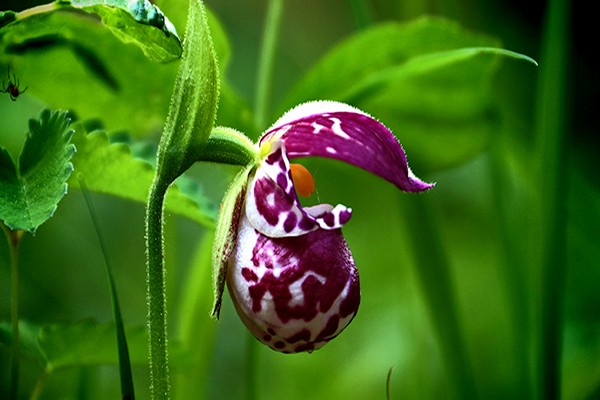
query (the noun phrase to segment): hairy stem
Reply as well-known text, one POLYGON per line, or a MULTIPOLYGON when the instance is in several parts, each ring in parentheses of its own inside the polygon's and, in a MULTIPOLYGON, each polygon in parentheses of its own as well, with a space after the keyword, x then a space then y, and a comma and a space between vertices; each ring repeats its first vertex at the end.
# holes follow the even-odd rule
POLYGON ((261 129, 266 128, 267 118, 272 85, 272 78, 277 44, 283 11, 284 4, 284 0, 270 0, 263 32, 263 39, 259 61, 256 85, 255 112, 257 126, 261 129))
POLYGON ((163 238, 163 220, 164 200, 169 184, 157 173, 151 187, 146 212, 147 285, 147 321, 149 336, 150 391, 152 399, 168 399, 170 395, 167 341, 167 317, 165 283, 164 249, 163 238))

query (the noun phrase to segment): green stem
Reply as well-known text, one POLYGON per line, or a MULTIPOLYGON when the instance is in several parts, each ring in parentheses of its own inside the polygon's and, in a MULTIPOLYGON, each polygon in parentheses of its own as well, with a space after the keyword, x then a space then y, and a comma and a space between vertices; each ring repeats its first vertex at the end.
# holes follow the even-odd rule
POLYGON ((266 128, 268 108, 270 107, 269 100, 271 94, 273 69, 280 26, 283 12, 284 0, 270 0, 263 33, 263 39, 259 61, 256 85, 255 112, 257 125, 260 129, 266 128))
POLYGON ((470 399, 477 398, 477 392, 476 383, 472 367, 467 352, 467 347, 462 330, 452 280, 450 266, 435 222, 434 211, 431 202, 430 194, 419 196, 411 196, 407 199, 408 209, 405 215, 408 221, 407 226, 418 227, 410 231, 408 237, 415 256, 415 271, 439 341, 441 354, 449 377, 457 392, 456 398, 463 399, 470 399))
POLYGON ((536 235, 541 244, 541 307, 539 376, 541 387, 540 398, 549 399, 561 398, 561 368, 564 292, 564 283, 566 276, 566 225, 567 219, 566 202, 567 184, 565 136, 568 108, 570 103, 566 97, 568 60, 570 2, 563 0, 553 0, 548 3, 543 47, 541 57, 536 119, 537 148, 538 162, 537 166, 540 213, 539 230, 536 235))
POLYGON ((0 223, 6 235, 10 249, 11 265, 11 311, 12 333, 11 367, 9 399, 14 400, 18 399, 20 367, 20 353, 19 348, 20 344, 19 337, 19 248, 24 231, 20 230, 13 231, 4 225, 0 223))
POLYGON ((157 173, 151 187, 146 213, 146 238, 147 260, 147 321, 149 336, 150 391, 152 399, 169 399, 170 395, 167 341, 167 316, 165 282, 164 250, 163 237, 163 222, 164 200, 169 184, 157 173))

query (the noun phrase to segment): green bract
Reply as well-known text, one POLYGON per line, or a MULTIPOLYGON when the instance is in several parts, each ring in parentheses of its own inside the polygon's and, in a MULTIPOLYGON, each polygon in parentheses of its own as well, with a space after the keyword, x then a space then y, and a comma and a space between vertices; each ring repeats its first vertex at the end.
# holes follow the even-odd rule
POLYGON ((215 52, 207 22, 205 10, 201 2, 191 0, 190 5, 183 56, 175 84, 165 127, 159 146, 157 158, 157 174, 170 183, 184 172, 196 161, 202 158, 204 148, 214 124, 219 94, 219 76, 215 52))

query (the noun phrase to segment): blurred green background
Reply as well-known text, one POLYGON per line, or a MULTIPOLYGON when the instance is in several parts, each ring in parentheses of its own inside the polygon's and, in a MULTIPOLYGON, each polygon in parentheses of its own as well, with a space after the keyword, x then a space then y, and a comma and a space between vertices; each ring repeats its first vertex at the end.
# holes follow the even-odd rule
MULTIPOLYGON (((427 14, 450 18, 469 30, 499 38, 503 47, 533 57, 541 66, 504 59, 488 85, 493 125, 485 144, 473 154, 443 168, 432 168, 421 154, 439 145, 433 135, 414 141, 415 151, 403 139, 402 128, 394 127, 417 177, 438 183, 428 194, 407 195, 365 172, 328 160, 306 160, 316 179, 319 202, 348 204, 355 214, 344 231, 361 275, 362 302, 356 319, 337 339, 313 354, 281 355, 255 343, 239 320, 227 296, 218 323, 209 317, 211 302, 210 269, 205 260, 210 239, 206 229, 176 215, 168 215, 166 244, 170 334, 174 343, 185 342, 189 345, 172 356, 173 391, 176 398, 246 399, 250 380, 254 381, 257 399, 384 399, 389 369, 391 399, 500 398, 535 398, 543 393, 539 352, 543 353, 544 267, 539 257, 547 230, 553 230, 553 219, 543 219, 546 200, 540 191, 546 170, 534 170, 540 98, 540 69, 547 67, 542 57, 543 29, 547 2, 454 0, 406 1, 286 1, 274 70, 273 96, 267 124, 278 118, 278 106, 297 81, 333 46, 366 26, 386 21, 408 21, 427 14), (447 268, 424 270, 442 256, 447 268)), ((565 276, 557 275, 558 298, 561 332, 561 394, 566 399, 600 399, 600 197, 598 123, 599 78, 591 59, 591 6, 580 2, 571 6, 566 94, 559 108, 565 112, 561 192, 566 200, 556 219, 563 238, 564 258, 555 252, 565 276)), ((112 319, 102 255, 83 196, 79 190, 70 190, 51 219, 24 240, 21 250, 21 318, 36 324, 69 323, 90 319, 106 322, 112 319)), ((125 322, 132 327, 145 325, 144 205, 106 195, 93 195, 111 257, 125 322)), ((267 1, 207 1, 231 41, 231 58, 223 75, 251 110, 267 1)), ((58 369, 48 375, 41 399, 116 398, 119 394, 117 365, 90 365, 58 369)), ((7 94, 0 97, 0 144, 17 154, 30 118, 35 118, 46 103, 32 90, 12 103, 7 94)), ((236 167, 198 164, 189 175, 201 184, 215 211, 236 167)), ((10 321, 10 276, 8 247, 3 243, 0 247, 0 321, 10 321)), ((137 398, 148 397, 148 371, 144 364, 146 343, 139 339, 132 347, 137 398)), ((35 360, 24 358, 21 382, 23 397, 27 399, 41 372, 35 360)), ((234 102, 221 105, 225 121, 256 139, 263 128, 225 115, 236 111, 234 102)), ((180 32, 184 32, 185 2, 158 2, 180 32)), ((8 387, 9 348, 0 346, 0 394, 8 387)), ((57 96, 70 96, 68 77, 48 76, 57 92, 57 96)), ((137 138, 156 144, 161 126, 161 119, 137 138)), ((2 1, 1 9, 22 10, 32 5, 25 1, 2 1)), ((26 64, 14 68, 24 86, 33 79, 26 64)), ((172 87, 165 81, 160 95, 167 100, 172 87)), ((176 63, 163 66, 174 74, 176 63)), ((443 151, 453 154, 452 140, 443 151)), ((84 96, 95 96, 92 88, 84 96)))

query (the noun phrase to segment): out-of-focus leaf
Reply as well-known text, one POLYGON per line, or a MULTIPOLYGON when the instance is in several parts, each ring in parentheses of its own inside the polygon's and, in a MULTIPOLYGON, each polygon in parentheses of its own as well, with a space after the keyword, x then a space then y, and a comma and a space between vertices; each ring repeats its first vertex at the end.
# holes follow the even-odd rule
POLYGON ((67 180, 71 173, 73 168, 70 161, 75 149, 70 140, 73 132, 69 127, 69 121, 65 112, 44 110, 38 120, 30 120, 30 131, 27 137, 17 165, 14 164, 8 152, 0 148, 0 218, 11 229, 27 230, 33 232, 44 222, 52 216, 67 189, 67 180))
POLYGON ((134 0, 130 2, 126 0, 79 0, 67 1, 63 0, 26 10, 17 14, 16 23, 6 29, 5 35, 13 32, 14 37, 9 36, 7 42, 14 46, 27 46, 27 42, 39 37, 40 33, 46 35, 51 31, 62 37, 67 41, 77 39, 59 30, 63 26, 45 25, 48 21, 47 17, 51 14, 55 14, 59 17, 50 21, 54 23, 64 23, 69 27, 72 23, 72 16, 79 14, 83 18, 87 18, 96 22, 100 22, 118 38, 125 43, 132 43, 140 47, 146 56, 152 60, 159 62, 168 62, 181 57, 182 47, 175 28, 161 10, 146 0, 134 0))
POLYGON ((494 39, 466 31, 456 24, 439 18, 426 17, 406 24, 390 23, 361 32, 335 48, 318 63, 290 93, 281 107, 280 112, 300 102, 317 99, 330 99, 348 102, 371 113, 395 131, 410 154, 411 162, 419 171, 443 169, 463 162, 483 149, 495 127, 494 107, 488 84, 501 56, 528 59, 497 47, 499 43, 494 39))
MULTIPOLYGON (((82 119, 98 118, 103 120, 107 128, 112 130, 121 129, 127 130, 136 135, 159 131, 164 123, 171 89, 177 67, 175 63, 163 64, 152 62, 147 58, 139 47, 124 43, 105 25, 101 24, 97 15, 70 8, 35 14, 5 26, 0 31, 0 62, 4 71, 10 66, 11 71, 28 90, 25 95, 39 98, 52 107, 72 110, 82 119)), ((147 26, 163 36, 163 31, 147 26)), ((131 17, 131 24, 138 23, 131 17)))
MULTIPOLYGON (((149 61, 148 53, 155 54, 154 60, 161 54, 172 54, 161 45, 165 40, 171 44, 179 42, 173 35, 168 36, 161 30, 135 21, 125 8, 96 4, 83 6, 84 2, 80 1, 76 5, 84 7, 87 12, 75 7, 58 7, 53 4, 44 7, 51 11, 44 12, 40 10, 25 18, 20 12, 18 21, 0 26, 0 71, 6 71, 8 65, 24 86, 28 86, 27 95, 39 98, 52 107, 72 110, 82 119, 100 118, 109 131, 125 130, 139 136, 160 132, 164 125, 177 68, 177 63, 157 63, 149 61), (124 43, 123 39, 130 42, 139 40, 146 46, 146 56, 139 46, 124 43), (107 17, 99 23, 105 13, 107 17), (146 40, 144 32, 150 35, 146 40), (120 24, 121 19, 128 24, 120 24)), ((248 108, 226 82, 222 82, 223 99, 219 108, 219 123, 245 129, 250 125, 248 108)), ((208 12, 208 20, 220 68, 225 71, 232 52, 225 32, 214 14, 208 12)), ((171 4, 163 4, 167 11, 178 9, 175 21, 185 21, 186 8, 171 4)), ((176 58, 173 54, 160 60, 165 61, 176 58)), ((10 15, 4 12, 4 19, 10 22, 10 15)), ((179 47, 177 58, 182 53, 179 47)), ((185 27, 177 26, 181 32, 185 27)))
MULTIPOLYGON (((116 365, 118 361, 118 355, 116 345, 115 328, 113 323, 101 323, 91 320, 85 320, 74 323, 57 323, 49 325, 41 326, 25 321, 20 321, 20 342, 22 346, 22 353, 26 354, 36 360, 42 369, 49 373, 62 368, 97 365, 116 365)), ((147 333, 144 326, 126 327, 126 333, 128 340, 132 365, 145 365, 147 361, 147 333)), ((0 343, 8 346, 12 341, 10 324, 3 321, 0 325, 0 343)), ((182 352, 181 347, 176 341, 171 341, 172 357, 175 362, 185 364, 188 357, 182 352)))
MULTIPOLYGON (((110 144, 106 134, 101 131, 95 131, 87 134, 84 127, 80 124, 76 124, 73 139, 78 151, 73 158, 73 163, 77 174, 82 174, 89 190, 112 195, 142 203, 146 202, 149 190, 154 174, 154 168, 150 163, 133 157, 128 145, 123 143, 110 144)), ((201 194, 201 190, 196 186, 193 198, 184 193, 176 186, 172 186, 168 192, 166 204, 166 210, 190 219, 206 227, 214 227, 216 218, 216 212, 207 199, 201 194)), ((70 182, 74 187, 78 187, 79 183, 75 177, 70 182)), ((191 192, 189 182, 186 186, 187 192, 191 192)))

